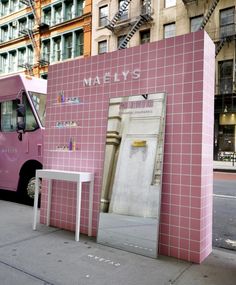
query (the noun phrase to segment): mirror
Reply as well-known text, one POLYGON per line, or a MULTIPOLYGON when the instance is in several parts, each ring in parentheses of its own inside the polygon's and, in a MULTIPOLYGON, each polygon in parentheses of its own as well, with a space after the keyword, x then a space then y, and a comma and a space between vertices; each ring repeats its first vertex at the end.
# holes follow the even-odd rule
POLYGON ((164 93, 148 94, 118 98, 114 98, 110 99, 107 131, 102 190, 100 204, 99 224, 97 238, 97 242, 106 245, 147 256, 157 258, 158 233, 160 209, 162 177, 162 169, 164 141, 166 97, 164 93))

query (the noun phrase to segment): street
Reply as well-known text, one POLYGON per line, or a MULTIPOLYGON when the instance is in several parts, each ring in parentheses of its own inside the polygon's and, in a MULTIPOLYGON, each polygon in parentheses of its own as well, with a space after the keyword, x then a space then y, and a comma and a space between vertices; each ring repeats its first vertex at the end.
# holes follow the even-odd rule
POLYGON ((213 202, 213 246, 234 250, 236 250, 236 173, 216 172, 214 174, 214 184, 213 189, 214 193, 213 202))

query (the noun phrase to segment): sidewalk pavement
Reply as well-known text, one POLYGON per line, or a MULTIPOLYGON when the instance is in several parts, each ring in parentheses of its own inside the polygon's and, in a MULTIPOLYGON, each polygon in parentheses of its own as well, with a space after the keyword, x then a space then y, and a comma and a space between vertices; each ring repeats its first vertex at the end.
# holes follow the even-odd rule
POLYGON ((4 201, 0 200, 0 285, 91 285, 169 285, 173 284, 178 285, 236 285, 236 252, 218 249, 214 249, 212 253, 201 265, 189 263, 172 258, 161 256, 157 259, 153 259, 104 246, 97 244, 95 240, 82 235, 79 242, 74 242, 74 233, 42 225, 37 225, 37 231, 32 230, 33 211, 32 207, 4 201))

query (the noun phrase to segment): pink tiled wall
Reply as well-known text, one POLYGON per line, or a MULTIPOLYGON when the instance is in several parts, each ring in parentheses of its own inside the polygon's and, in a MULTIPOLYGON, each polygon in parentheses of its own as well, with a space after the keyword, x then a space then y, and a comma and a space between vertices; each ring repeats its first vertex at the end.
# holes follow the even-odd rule
MULTIPOLYGON (((214 79, 214 45, 203 31, 194 33, 90 58, 70 61, 50 66, 48 86, 47 114, 44 153, 44 168, 78 171, 90 171, 95 173, 95 184, 93 226, 93 235, 96 235, 98 219, 103 167, 109 98, 115 97, 160 92, 167 92, 167 106, 163 185, 161 212, 159 247, 159 253, 195 262, 201 262, 211 252, 212 224, 212 157, 213 135, 214 79), (141 69, 140 79, 115 82, 86 87, 83 86, 83 78, 102 76, 108 71, 112 74, 135 69, 141 69), (57 103, 57 96, 62 89, 66 98, 78 97, 82 104, 63 104, 57 103), (57 146, 67 145, 70 137, 75 140, 78 148, 76 151, 58 151, 57 146), (75 121, 79 123, 79 127, 71 128, 56 128, 57 122, 75 121)), ((71 230, 75 229, 75 184, 67 182, 55 182, 52 201, 51 224, 55 226, 71 230)), ((88 207, 88 195, 85 188, 82 195, 81 232, 87 233, 88 207)), ((46 187, 44 187, 42 197, 41 222, 45 223, 46 203, 46 187)))

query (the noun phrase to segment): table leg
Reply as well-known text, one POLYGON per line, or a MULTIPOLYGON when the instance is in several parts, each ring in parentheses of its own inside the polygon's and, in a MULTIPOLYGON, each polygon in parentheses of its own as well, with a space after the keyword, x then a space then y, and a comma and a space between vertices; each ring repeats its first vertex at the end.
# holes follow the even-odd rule
POLYGON ((75 241, 79 241, 80 229, 80 222, 81 206, 81 197, 82 185, 81 181, 78 181, 77 184, 77 193, 76 198, 77 196, 76 207, 76 226, 75 241))
POLYGON ((33 226, 33 230, 36 230, 37 219, 38 205, 39 188, 39 179, 37 175, 37 172, 36 175, 35 189, 34 202, 34 211, 33 226))
POLYGON ((52 186, 52 179, 49 179, 48 184, 48 193, 47 208, 47 218, 46 225, 49 226, 50 224, 50 220, 51 206, 51 202, 52 186))
POLYGON ((92 222, 93 206, 93 201, 94 185, 94 178, 92 178, 91 182, 90 180, 89 193, 89 212, 88 229, 88 236, 92 236, 92 222))

